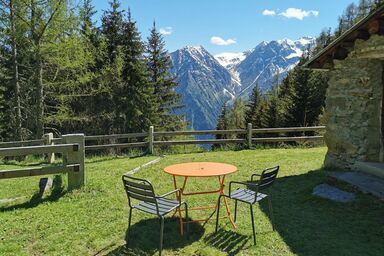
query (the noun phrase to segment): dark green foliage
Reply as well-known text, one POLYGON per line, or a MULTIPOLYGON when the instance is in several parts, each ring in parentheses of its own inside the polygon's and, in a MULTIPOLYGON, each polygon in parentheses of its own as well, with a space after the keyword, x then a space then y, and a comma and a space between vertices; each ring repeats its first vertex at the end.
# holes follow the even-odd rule
POLYGON ((170 74, 171 64, 171 60, 168 53, 165 48, 165 43, 163 37, 156 29, 155 22, 150 32, 146 46, 146 53, 149 81, 154 89, 154 97, 156 101, 157 109, 156 118, 154 122, 158 130, 172 130, 181 128, 183 125, 183 117, 176 114, 177 110, 181 108, 180 103, 181 99, 181 95, 178 94, 175 89, 177 85, 175 77, 170 74))
POLYGON ((127 21, 124 25, 124 32, 122 38, 122 51, 123 55, 122 72, 122 80, 114 94, 114 101, 116 105, 116 111, 115 121, 117 124, 118 130, 122 132, 129 131, 142 131, 147 129, 152 124, 156 122, 156 114, 157 104, 155 97, 153 97, 154 89, 149 82, 145 62, 143 55, 145 50, 145 46, 141 40, 140 35, 137 29, 136 24, 131 17, 131 13, 129 12, 127 21))
POLYGON ((179 104, 180 96, 174 92, 176 85, 174 78, 169 75, 170 63, 161 35, 153 31, 151 41, 146 49, 135 24, 129 12, 127 17, 118 0, 111 0, 109 9, 103 13, 99 29, 94 20, 95 11, 91 0, 83 0, 78 13, 70 0, 43 0, 39 1, 5 0, 0 3, 0 135, 8 140, 35 138, 40 138, 43 132, 53 131, 58 134, 81 132, 88 134, 101 134, 142 131, 148 129, 149 125, 154 124, 170 130, 182 127, 181 117, 173 114, 179 104), (155 49, 156 65, 149 65, 144 52, 149 49, 155 49), (153 79, 153 70, 156 70, 157 79, 153 79))
POLYGON ((252 123, 253 127, 255 128, 259 128, 263 127, 263 111, 265 108, 265 100, 261 90, 259 86, 257 85, 256 85, 253 90, 248 103, 247 105, 245 117, 246 123, 252 123))

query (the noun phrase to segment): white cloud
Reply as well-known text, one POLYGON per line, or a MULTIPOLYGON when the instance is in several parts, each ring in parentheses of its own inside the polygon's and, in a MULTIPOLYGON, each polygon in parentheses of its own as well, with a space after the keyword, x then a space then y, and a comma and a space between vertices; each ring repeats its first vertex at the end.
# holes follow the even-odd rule
POLYGON ((270 10, 266 9, 262 12, 262 15, 267 16, 272 16, 276 15, 276 12, 274 10, 270 10))
POLYGON ((315 17, 319 15, 319 12, 315 10, 308 10, 308 11, 296 8, 289 8, 282 12, 278 14, 287 18, 294 18, 299 20, 303 20, 306 17, 313 16, 315 17))
POLYGON ((235 44, 237 43, 235 39, 231 39, 231 38, 226 40, 220 37, 216 36, 212 36, 210 40, 211 44, 222 46, 225 46, 235 44))
POLYGON ((159 29, 159 32, 163 35, 171 35, 173 32, 173 28, 171 27, 163 27, 159 29))

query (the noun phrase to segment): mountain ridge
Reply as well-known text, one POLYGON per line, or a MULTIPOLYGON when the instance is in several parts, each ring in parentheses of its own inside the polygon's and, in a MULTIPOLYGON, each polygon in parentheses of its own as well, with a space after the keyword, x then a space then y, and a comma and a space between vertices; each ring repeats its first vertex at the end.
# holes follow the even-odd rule
POLYGON ((286 39, 268 41, 264 41, 258 44, 255 48, 242 52, 235 53, 229 52, 213 55, 208 52, 203 46, 186 46, 169 54, 173 65, 171 72, 177 79, 178 85, 176 89, 182 96, 183 102, 186 112, 187 118, 192 129, 213 129, 215 126, 222 107, 225 102, 231 101, 237 97, 249 98, 248 97, 257 83, 263 91, 268 91, 276 80, 280 81, 285 78, 287 72, 297 65, 301 56, 306 49, 310 47, 315 43, 315 39, 311 37, 302 37, 296 40, 286 39))

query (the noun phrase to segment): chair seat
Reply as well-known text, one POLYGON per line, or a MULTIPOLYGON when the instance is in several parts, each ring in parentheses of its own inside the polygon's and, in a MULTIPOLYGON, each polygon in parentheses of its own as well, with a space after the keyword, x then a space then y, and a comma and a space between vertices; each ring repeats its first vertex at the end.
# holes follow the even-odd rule
MULTIPOLYGON (((229 198, 241 201, 252 204, 253 202, 254 204, 255 196, 255 191, 249 189, 245 189, 241 188, 243 189, 238 189, 232 192, 230 196, 228 196, 229 198)), ((262 193, 257 193, 257 195, 256 202, 257 202, 267 197, 267 195, 262 193)))
MULTIPOLYGON (((159 209, 159 213, 160 215, 164 215, 170 212, 180 206, 180 204, 178 201, 164 198, 156 198, 157 201, 159 209)), ((141 210, 148 213, 157 215, 156 205, 154 203, 144 202, 140 202, 139 204, 134 206, 134 208, 141 210)))

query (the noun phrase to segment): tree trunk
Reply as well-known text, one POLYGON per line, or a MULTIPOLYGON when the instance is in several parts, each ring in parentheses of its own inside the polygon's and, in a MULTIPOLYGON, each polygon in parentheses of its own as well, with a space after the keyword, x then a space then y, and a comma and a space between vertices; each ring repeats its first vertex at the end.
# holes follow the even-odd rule
POLYGON ((17 140, 22 140, 22 125, 21 104, 20 93, 19 72, 19 68, 17 52, 16 30, 15 25, 14 8, 13 4, 13 0, 10 0, 9 4, 10 14, 11 31, 12 51, 13 73, 13 80, 15 93, 16 105, 16 123, 15 136, 17 140))
POLYGON ((44 130, 43 129, 44 124, 43 120, 44 114, 44 96, 43 75, 43 67, 42 58, 40 52, 40 50, 38 50, 37 63, 36 62, 37 88, 37 100, 36 127, 36 137, 40 139, 43 135, 44 130))

